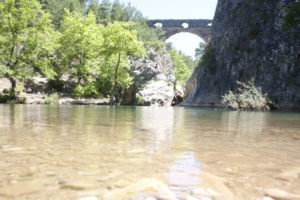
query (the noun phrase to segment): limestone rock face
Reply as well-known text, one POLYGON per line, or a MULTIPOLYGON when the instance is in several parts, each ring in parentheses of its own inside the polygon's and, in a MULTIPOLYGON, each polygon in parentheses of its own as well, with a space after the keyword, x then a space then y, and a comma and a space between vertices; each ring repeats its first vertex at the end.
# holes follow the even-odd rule
POLYGON ((5 89, 9 90, 11 88, 11 84, 9 80, 10 79, 4 78, 0 78, 0 93, 5 89))
POLYGON ((174 97, 174 85, 175 79, 173 69, 173 65, 170 54, 166 52, 157 52, 152 49, 148 49, 148 58, 146 58, 135 60, 131 60, 131 66, 130 73, 134 78, 134 82, 133 86, 126 91, 124 96, 125 104, 133 104, 151 106, 170 106, 172 101, 174 97))
POLYGON ((183 98, 186 99, 191 93, 195 87, 196 83, 195 76, 195 74, 193 73, 186 83, 184 87, 184 94, 183 98))
POLYGON ((285 31, 282 27, 286 13, 286 7, 296 6, 295 0, 269 0, 259 1, 237 0, 219 0, 213 23, 211 40, 209 47, 209 53, 205 61, 194 71, 194 77, 196 81, 196 85, 182 105, 220 105, 221 97, 230 90, 236 91, 237 87, 236 81, 247 82, 253 77, 255 80, 255 85, 262 88, 263 92, 268 94, 275 102, 279 108, 300 108, 300 26, 292 27, 285 31))

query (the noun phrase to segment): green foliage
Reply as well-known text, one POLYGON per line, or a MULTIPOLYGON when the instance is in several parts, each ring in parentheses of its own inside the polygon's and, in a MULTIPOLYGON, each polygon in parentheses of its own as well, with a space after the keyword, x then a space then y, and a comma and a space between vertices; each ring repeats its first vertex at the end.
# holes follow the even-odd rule
POLYGON ((138 94, 136 94, 136 104, 139 105, 143 105, 145 101, 143 97, 138 94))
POLYGON ((3 103, 7 103, 10 97, 9 95, 0 95, 0 103, 2 104, 3 103))
POLYGON ((192 72, 194 69, 196 65, 196 63, 194 59, 192 59, 194 58, 188 55, 186 55, 181 51, 178 52, 181 57, 182 57, 183 61, 187 66, 190 71, 192 72))
POLYGON ((1 95, 3 94, 0 94, 0 101, 1 105, 3 103, 18 104, 22 104, 26 103, 26 99, 27 101, 26 97, 17 97, 5 94, 1 95))
POLYGON ((143 42, 145 46, 153 48, 157 50, 161 50, 164 49, 165 45, 164 39, 165 32, 160 28, 151 28, 146 24, 146 20, 143 20, 136 22, 134 26, 134 29, 137 30, 138 40, 142 41, 143 42))
POLYGON ((241 87, 239 88, 238 88, 236 94, 231 91, 223 96, 221 97, 223 98, 222 103, 226 105, 230 108, 234 110, 247 110, 262 111, 266 111, 270 110, 271 101, 269 99, 267 95, 268 94, 263 94, 261 88, 257 88, 254 84, 254 80, 250 80, 247 84, 237 81, 237 84, 241 87))
POLYGON ((143 17, 142 13, 130 4, 125 5, 115 0, 112 4, 109 0, 104 0, 100 3, 96 0, 92 0, 89 4, 87 11, 92 11, 96 14, 97 23, 100 23, 106 25, 111 22, 117 21, 128 22, 135 22, 133 27, 137 32, 138 40, 143 42, 145 46, 151 47, 159 50, 165 48, 164 37, 163 39, 164 33, 162 29, 156 28, 150 28, 146 23, 146 18, 143 17))
POLYGON ((84 18, 81 14, 75 12, 71 13, 67 11, 62 23, 61 30, 61 36, 59 40, 60 47, 58 51, 59 55, 61 68, 57 68, 56 72, 58 77, 66 73, 71 73, 73 79, 78 84, 72 93, 76 97, 91 97, 99 95, 99 93, 113 95, 120 97, 123 89, 129 87, 133 80, 128 73, 129 63, 129 56, 142 56, 146 54, 143 44, 137 40, 137 34, 133 27, 133 23, 120 22, 110 23, 105 27, 103 25, 97 24, 95 15, 91 12, 84 18))
MULTIPOLYGON (((146 20, 138 10, 130 5, 125 5, 116 0, 112 3, 108 0, 104 0, 100 3, 96 0, 12 0, 1 0, 0 5, 0 75, 9 79, 12 85, 12 89, 9 95, 14 99, 17 93, 24 88, 16 84, 32 77, 38 73, 48 78, 49 82, 48 86, 54 85, 62 89, 65 82, 60 79, 64 75, 71 75, 72 82, 77 84, 73 91, 74 97, 94 97, 100 94, 114 95, 119 103, 124 89, 132 85, 132 79, 129 74, 130 57, 147 55, 143 45, 160 49, 164 48, 163 35, 162 29, 152 29, 147 26, 146 20), (55 25, 57 31, 53 30, 55 25)), ((183 56, 184 61, 188 63, 188 58, 183 56)), ((52 99, 52 95, 46 98, 52 99)))
POLYGON ((4 0, 0 2, 0 39, 0 76, 3 76, 7 78, 11 81, 12 85, 11 95, 15 96, 15 89, 17 80, 30 79, 33 75, 36 68, 45 75, 51 78, 55 75, 55 73, 52 68, 51 62, 53 58, 51 56, 56 48, 56 39, 57 33, 52 28, 51 22, 48 14, 41 9, 41 5, 35 0, 4 0))
POLYGON ((82 15, 85 11, 85 6, 87 2, 87 0, 39 0, 39 2, 43 5, 43 9, 44 9, 48 10, 51 14, 51 16, 53 23, 58 30, 59 26, 60 28, 61 22, 65 14, 65 9, 69 11, 70 12, 75 12, 82 13, 82 15))
POLYGON ((133 25, 132 23, 124 22, 115 22, 113 23, 109 23, 107 27, 103 31, 104 42, 102 46, 101 53, 104 59, 103 65, 104 70, 113 82, 111 83, 112 89, 111 88, 112 93, 116 98, 116 102, 119 103, 124 89, 129 87, 132 82, 132 78, 130 77, 128 72, 129 64, 129 56, 145 56, 146 52, 144 48, 142 43, 137 40, 137 36, 136 31, 132 29, 133 25))
POLYGON ((72 95, 77 98, 91 97, 95 97, 99 95, 98 88, 97 89, 96 85, 94 81, 88 81, 88 82, 83 85, 84 86, 78 85, 76 87, 73 91, 72 95))
POLYGON ((103 26, 96 23, 95 15, 91 12, 85 18, 79 13, 75 12, 71 13, 66 10, 66 15, 62 22, 61 32, 61 36, 59 39, 60 48, 58 50, 60 57, 60 61, 59 61, 61 68, 56 68, 58 77, 62 75, 67 72, 71 73, 72 77, 78 84, 83 85, 87 84, 88 85, 83 87, 90 87, 89 85, 91 81, 94 77, 98 75, 101 64, 101 60, 100 53, 101 47, 103 40, 102 32, 103 26))
POLYGON ((87 12, 92 11, 95 13, 97 20, 98 23, 107 24, 110 22, 119 21, 125 22, 134 21, 141 21, 143 18, 142 13, 139 11, 129 3, 126 5, 121 3, 117 0, 116 0, 112 3, 108 0, 102 0, 100 4, 97 0, 93 0, 89 2, 89 7, 88 5, 87 12))
POLYGON ((204 53, 204 51, 206 47, 207 44, 203 42, 200 42, 199 45, 199 47, 195 49, 195 58, 196 62, 200 62, 201 59, 204 53))
POLYGON ((296 0, 291 7, 287 8, 285 8, 286 14, 284 18, 284 22, 282 26, 282 28, 284 31, 288 31, 289 30, 293 27, 295 27, 299 26, 300 22, 300 2, 297 0, 296 0))
POLYGON ((216 68, 215 51, 211 44, 212 43, 208 43, 205 48, 202 56, 200 61, 199 62, 199 66, 204 66, 208 68, 210 73, 212 74, 215 73, 216 68))
POLYGON ((17 83, 16 86, 15 90, 16 94, 17 94, 21 93, 24 89, 24 85, 21 83, 17 83))
POLYGON ((57 93, 53 93, 53 94, 48 95, 45 97, 44 104, 58 104, 59 99, 59 95, 57 93))
MULTIPOLYGON (((196 63, 192 62, 192 67, 187 65, 187 61, 186 60, 190 61, 187 56, 186 56, 179 52, 179 53, 174 49, 171 46, 169 49, 173 63, 174 67, 174 72, 176 80, 175 85, 184 85, 187 81, 191 75, 194 68, 195 64, 196 63)), ((191 60, 193 59, 191 58, 190 58, 191 60)))

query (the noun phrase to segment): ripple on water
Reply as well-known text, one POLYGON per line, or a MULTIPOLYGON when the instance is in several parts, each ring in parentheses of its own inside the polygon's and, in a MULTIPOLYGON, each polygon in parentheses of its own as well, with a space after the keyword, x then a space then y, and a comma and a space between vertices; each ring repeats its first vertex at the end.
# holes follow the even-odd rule
POLYGON ((269 113, 217 111, 209 109, 189 108, 156 108, 134 107, 86 106, 0 105, 0 198, 36 199, 61 199, 100 198, 106 193, 119 191, 125 188, 137 188, 136 184, 140 183, 139 192, 142 180, 154 180, 149 182, 144 182, 144 187, 151 193, 150 197, 157 198, 150 187, 166 188, 172 194, 183 199, 202 198, 220 195, 237 199, 251 199, 264 198, 264 195, 286 194, 299 195, 300 181, 300 153, 300 113, 269 113))

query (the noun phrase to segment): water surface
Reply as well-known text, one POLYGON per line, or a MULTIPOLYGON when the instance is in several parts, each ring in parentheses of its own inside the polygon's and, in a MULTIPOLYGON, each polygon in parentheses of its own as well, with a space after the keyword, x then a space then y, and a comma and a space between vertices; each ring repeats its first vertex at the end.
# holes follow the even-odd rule
POLYGON ((299 195, 300 181, 300 113, 276 112, 265 113, 255 112, 240 112, 220 111, 212 109, 188 108, 122 107, 98 106, 63 106, 31 105, 0 105, 0 194, 0 198, 37 199, 78 199, 85 196, 94 195, 99 197, 107 191, 125 187, 144 178, 151 178, 159 180, 167 184, 172 191, 177 194, 191 191, 198 188, 210 188, 225 196, 235 199, 256 199, 264 196, 264 188, 275 188, 299 195))

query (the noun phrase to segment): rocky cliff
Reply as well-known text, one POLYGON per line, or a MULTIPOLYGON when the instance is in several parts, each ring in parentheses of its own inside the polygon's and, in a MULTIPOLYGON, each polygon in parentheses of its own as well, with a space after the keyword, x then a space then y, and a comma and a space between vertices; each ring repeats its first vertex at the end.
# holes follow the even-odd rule
POLYGON ((173 63, 170 54, 166 51, 162 51, 158 52, 151 49, 147 49, 148 54, 147 58, 142 58, 135 60, 131 60, 131 64, 130 73, 133 78, 133 85, 125 92, 124 99, 124 104, 134 105, 155 106, 171 106, 172 101, 175 95, 174 88, 175 77, 174 76, 173 63))
POLYGON ((258 86, 273 99, 279 108, 300 108, 300 31, 299 20, 290 27, 286 27, 286 22, 287 8, 296 7, 299 11, 299 3, 293 0, 219 0, 213 24, 211 40, 206 49, 202 62, 196 69, 193 75, 193 80, 196 80, 196 84, 193 90, 182 105, 220 105, 221 97, 230 90, 237 90, 236 80, 246 82, 252 78, 255 78, 255 85, 258 86))

